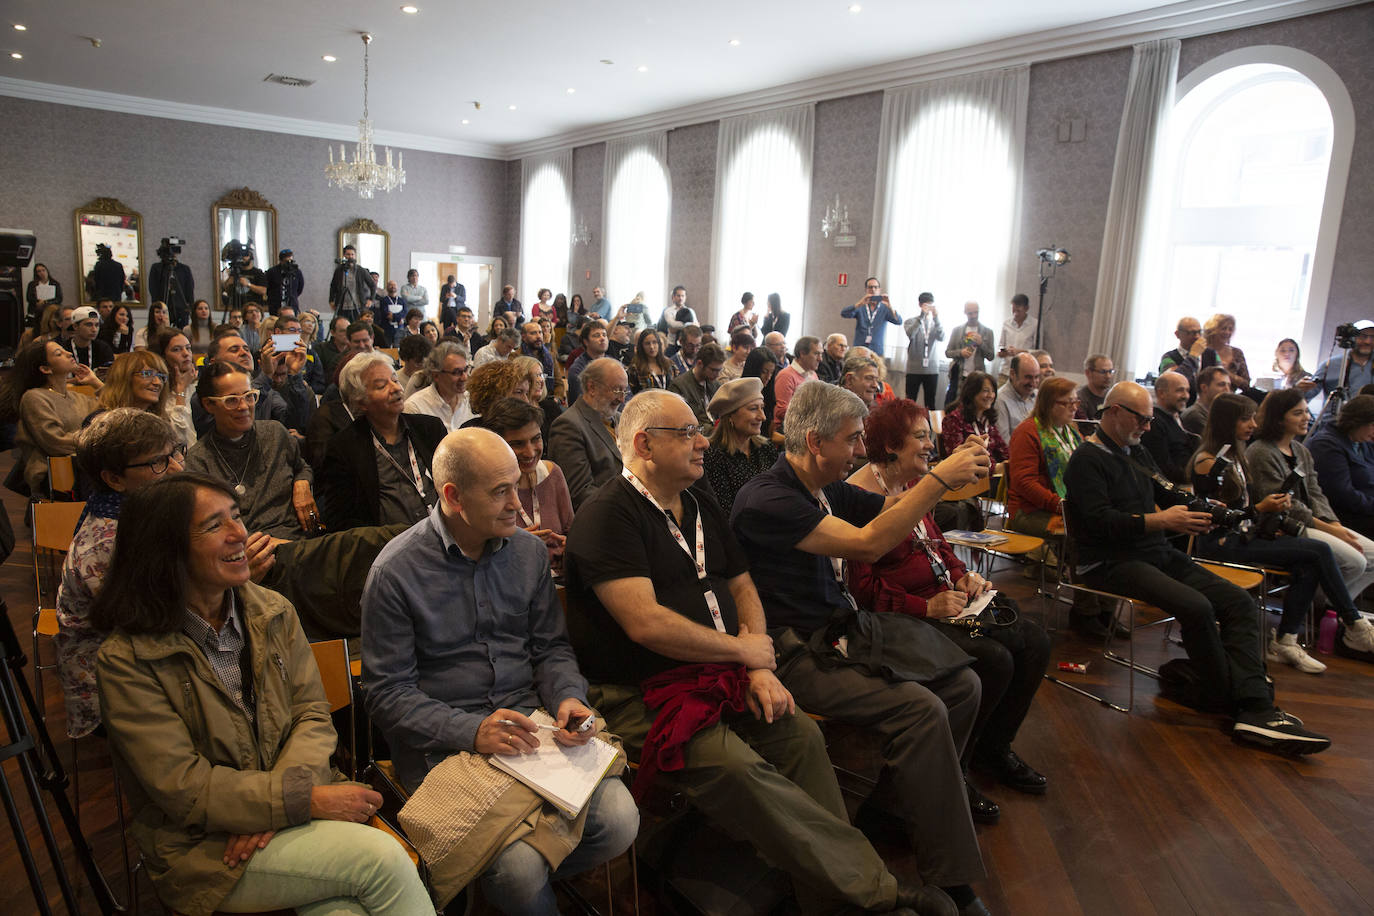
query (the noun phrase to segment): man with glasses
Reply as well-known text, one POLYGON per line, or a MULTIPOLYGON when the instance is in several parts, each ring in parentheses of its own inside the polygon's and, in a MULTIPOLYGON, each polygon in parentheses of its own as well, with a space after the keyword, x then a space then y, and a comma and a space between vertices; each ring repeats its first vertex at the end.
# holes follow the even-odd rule
POLYGON ((685 400, 697 418, 698 422, 709 427, 711 422, 707 408, 710 400, 720 385, 718 378, 726 360, 724 350, 714 342, 701 346, 690 370, 675 377, 669 384, 668 389, 677 393, 685 400))
POLYGON ((280 423, 254 419, 254 408, 260 397, 244 370, 235 363, 217 361, 207 364, 196 387, 200 403, 211 415, 213 426, 187 453, 186 468, 224 481, 236 493, 246 528, 291 541, 318 531, 319 516, 312 490, 313 473, 303 458, 297 440, 280 423))
POLYGON ((1189 494, 1158 486, 1151 477, 1159 472, 1147 449, 1140 447, 1141 436, 1154 420, 1149 393, 1136 383, 1122 382, 1111 388, 1104 401, 1098 431, 1072 454, 1065 474, 1067 525, 1076 553, 1074 575, 1087 586, 1151 603, 1179 621, 1188 661, 1198 685, 1198 696, 1188 699, 1201 710, 1234 716, 1233 739, 1293 755, 1325 751, 1331 740, 1302 728, 1302 722, 1276 708, 1260 652, 1258 611, 1250 594, 1198 566, 1189 556, 1168 544, 1168 533, 1199 535, 1211 529, 1211 515, 1188 509, 1189 494))
POLYGON ((854 346, 865 346, 879 354, 884 353, 885 330, 887 324, 901 325, 902 318, 891 304, 888 296, 882 294, 881 285, 876 277, 869 277, 865 282, 865 296, 853 305, 845 307, 840 314, 842 318, 855 319, 854 346))
POLYGON ((469 372, 466 353, 458 344, 445 341, 434 347, 426 357, 424 367, 431 379, 431 384, 415 392, 405 401, 404 412, 410 414, 426 414, 441 420, 449 431, 459 428, 474 416, 468 402, 466 387, 469 372))
POLYGON ((1084 370, 1087 382, 1077 390, 1077 395, 1081 401, 1079 419, 1096 420, 1106 395, 1115 380, 1116 370, 1110 357, 1098 353, 1088 357, 1084 362, 1084 370))
MULTIPOLYGON (((564 473, 575 510, 602 485, 621 471, 622 462, 615 438, 616 417, 628 391, 628 377, 624 366, 613 358, 601 357, 591 361, 581 373, 582 395, 552 423, 548 440, 548 455, 564 473)), ((600 330, 603 341, 605 329, 601 326, 600 330)))
POLYGON ((819 730, 775 675, 774 647, 746 559, 702 474, 708 442, 689 405, 672 392, 649 390, 639 394, 625 407, 616 435, 625 469, 581 506, 566 545, 569 633, 582 670, 592 684, 588 698, 646 773, 654 770, 659 754, 645 737, 673 720, 668 704, 646 704, 644 683, 684 684, 710 674, 719 686, 711 701, 735 700, 719 719, 682 737, 683 767, 656 775, 655 782, 685 798, 717 826, 748 840, 768 862, 791 875, 798 899, 827 903, 817 911, 887 911, 916 904, 916 894, 901 890, 863 834, 851 826, 819 730))
POLYGON ((1200 356, 1192 355, 1191 350, 1202 335, 1202 327, 1198 320, 1192 317, 1183 317, 1177 323, 1174 335, 1178 341, 1178 346, 1162 355, 1157 372, 1174 371, 1182 375, 1189 384, 1189 404, 1198 396, 1197 374, 1200 367, 1200 356))
MULTIPOLYGON (((273 388, 271 380, 262 373, 255 373, 253 354, 244 338, 234 331, 224 330, 211 340, 205 359, 206 367, 215 362, 225 362, 235 365, 252 380, 252 386, 259 395, 253 410, 255 420, 275 420, 285 428, 289 427, 290 413, 288 404, 273 388)), ((203 436, 213 423, 213 419, 199 399, 199 385, 190 398, 192 418, 197 436, 203 436)))

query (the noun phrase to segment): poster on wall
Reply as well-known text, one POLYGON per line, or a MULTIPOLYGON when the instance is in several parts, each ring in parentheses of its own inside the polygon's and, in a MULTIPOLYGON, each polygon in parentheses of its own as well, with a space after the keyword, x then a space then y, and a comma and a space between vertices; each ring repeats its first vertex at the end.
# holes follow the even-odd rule
POLYGON ((124 278, 122 301, 142 302, 139 268, 140 218, 135 214, 81 213, 78 218, 79 241, 82 276, 88 278, 93 277, 98 259, 97 246, 106 246, 110 248, 113 260, 123 266, 124 278))

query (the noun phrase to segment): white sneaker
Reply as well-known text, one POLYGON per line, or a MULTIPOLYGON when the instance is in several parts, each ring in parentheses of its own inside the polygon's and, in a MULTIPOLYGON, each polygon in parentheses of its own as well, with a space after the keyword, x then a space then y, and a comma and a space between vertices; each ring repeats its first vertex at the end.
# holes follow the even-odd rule
POLYGON ((1313 658, 1298 644, 1296 634, 1289 633, 1278 637, 1277 641, 1271 643, 1272 651, 1277 660, 1296 668, 1304 673, 1319 674, 1325 671, 1327 666, 1318 660, 1313 658))
POLYGON ((1361 617, 1353 623, 1345 627, 1342 639, 1343 644, 1348 648, 1362 653, 1374 653, 1374 625, 1365 617, 1361 617))

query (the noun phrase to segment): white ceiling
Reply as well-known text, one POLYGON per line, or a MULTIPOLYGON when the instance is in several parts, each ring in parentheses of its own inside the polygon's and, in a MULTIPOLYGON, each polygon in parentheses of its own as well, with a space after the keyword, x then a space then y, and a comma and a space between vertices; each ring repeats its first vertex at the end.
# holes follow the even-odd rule
MULTIPOLYGON (((380 139, 403 143, 397 133, 430 139, 416 146, 497 150, 720 98, 1036 33, 1094 23, 1157 8, 1160 21, 1183 6, 1195 17, 1204 10, 1296 6, 1288 0, 1194 0, 1165 7, 1150 0, 1060 0, 1045 4, 1011 0, 860 0, 861 13, 849 13, 850 0, 582 0, 416 0, 418 15, 401 13, 401 0, 56 0, 5 0, 0 81, 7 79, 311 122, 302 132, 348 136, 361 112, 362 31, 372 32, 370 109, 380 139), (262 81, 269 72, 317 80, 314 86, 299 90, 262 81)), ((0 91, 36 96, 12 84, 0 91)))

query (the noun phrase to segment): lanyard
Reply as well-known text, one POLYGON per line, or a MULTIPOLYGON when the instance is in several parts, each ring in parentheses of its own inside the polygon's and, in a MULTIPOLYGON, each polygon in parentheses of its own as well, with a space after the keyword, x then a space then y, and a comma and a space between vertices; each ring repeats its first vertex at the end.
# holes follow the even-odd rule
MULTIPOLYGON (((858 605, 848 589, 846 582, 846 573, 847 561, 841 558, 832 556, 829 559, 837 584, 852 610, 858 610, 858 605)), ((818 494, 819 503, 827 515, 835 515, 822 489, 818 494)))
MULTIPOLYGON (((429 509, 433 508, 431 502, 426 496, 424 485, 424 478, 418 463, 415 451, 408 435, 404 435, 412 474, 409 478, 416 490, 422 503, 429 509)), ((374 434, 374 446, 396 469, 404 477, 408 476, 404 467, 400 465, 374 434)))
MULTIPOLYGON (((949 590, 955 587, 943 559, 933 547, 926 528, 924 519, 920 519, 914 530, 918 540, 926 554, 933 576, 949 590)), ((875 465, 869 464, 874 476, 886 496, 892 496, 886 483, 875 465)))
POLYGON ((522 504, 518 502, 517 506, 517 510, 523 526, 527 528, 532 527, 538 529, 541 523, 541 515, 537 493, 537 485, 532 485, 530 490, 531 498, 531 514, 526 514, 522 504))
POLYGON ((664 509, 627 466, 621 472, 623 477, 664 516, 670 532, 682 550, 693 563, 715 628, 722 633, 727 632, 717 599, 707 577, 705 561, 705 542, 701 510, 693 495, 684 491, 684 495, 691 499, 696 507, 695 544, 695 553, 687 544, 679 528, 668 511, 664 509))

